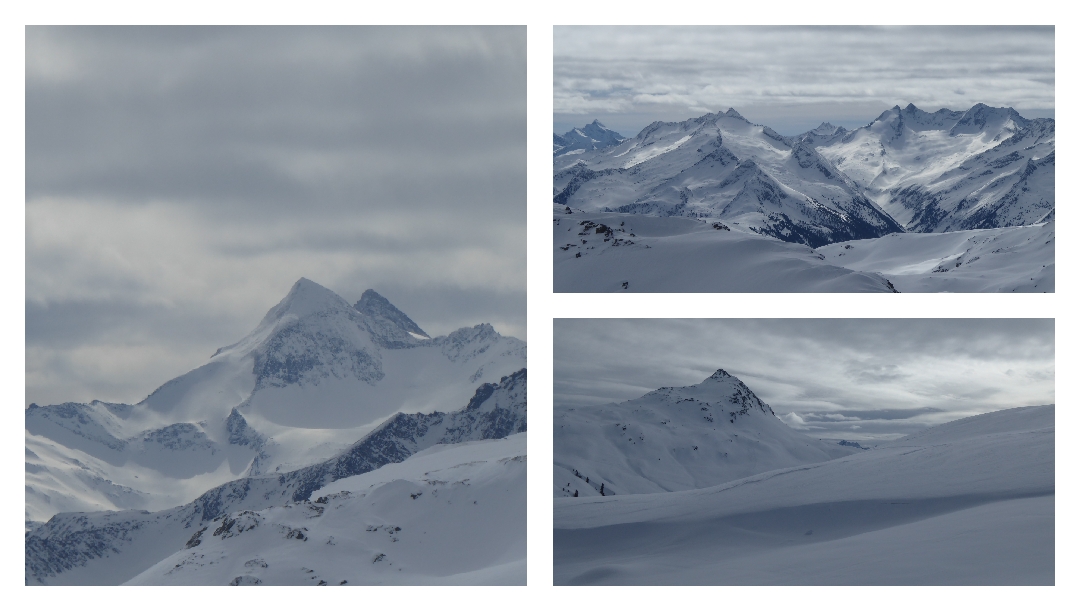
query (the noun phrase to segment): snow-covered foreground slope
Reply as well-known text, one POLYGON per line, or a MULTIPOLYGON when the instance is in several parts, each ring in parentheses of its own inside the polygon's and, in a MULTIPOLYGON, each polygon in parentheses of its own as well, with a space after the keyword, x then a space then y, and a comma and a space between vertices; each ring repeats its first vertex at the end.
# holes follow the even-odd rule
MULTIPOLYGON (((222 524, 275 506, 306 505, 311 512, 320 513, 316 492, 336 482, 398 463, 434 446, 502 438, 527 431, 526 370, 521 370, 495 384, 482 384, 465 407, 451 413, 396 414, 345 451, 323 462, 280 474, 247 477, 213 488, 186 505, 156 512, 134 511, 59 514, 26 534, 26 582, 36 584, 118 584, 132 578, 198 539, 215 522, 222 524)), ((524 516, 523 505, 504 505, 502 510, 524 516)), ((300 531, 283 533, 286 539, 305 539, 300 531)), ((477 543, 481 550, 498 543, 477 543)))
POLYGON ((602 484, 605 495, 648 493, 703 488, 777 468, 825 461, 861 450, 813 439, 788 427, 744 383, 721 369, 699 384, 678 388, 664 387, 628 402, 601 406, 557 409, 554 414, 554 496, 599 496, 602 484))
POLYGON ((805 245, 789 243, 755 234, 735 225, 714 224, 696 219, 648 216, 633 214, 573 211, 570 215, 557 206, 553 218, 554 256, 554 292, 894 292, 887 280, 876 274, 849 270, 824 262, 823 257, 805 245))
POLYGON ((667 493, 554 499, 554 576, 556 584, 802 584, 931 585, 1054 584, 1054 409, 1053 405, 1005 410, 947 423, 863 452, 826 462, 770 471, 710 488, 667 493))
POLYGON ((354 305, 314 282, 302 278, 246 338, 217 352, 208 363, 163 385, 138 404, 72 403, 50 406, 31 405, 26 411, 26 520, 43 521, 58 512, 135 509, 157 510, 189 502, 205 490, 244 475, 290 471, 335 456, 396 411, 410 413, 454 410, 466 402, 480 383, 495 381, 525 366, 525 342, 500 335, 487 323, 458 330, 446 336, 430 338, 415 322, 371 289, 354 305))
POLYGON ((833 244, 816 249, 832 264, 860 271, 877 273, 885 277, 901 292, 1054 292, 1055 221, 1039 225, 934 233, 917 233, 895 234, 873 239, 833 244))
POLYGON ((238 512, 207 524, 198 537, 125 583, 129 585, 335 585, 422 584, 524 585, 526 564, 526 433, 519 433, 504 439, 434 447, 399 463, 338 481, 312 495, 316 502, 291 504, 258 511, 238 512))

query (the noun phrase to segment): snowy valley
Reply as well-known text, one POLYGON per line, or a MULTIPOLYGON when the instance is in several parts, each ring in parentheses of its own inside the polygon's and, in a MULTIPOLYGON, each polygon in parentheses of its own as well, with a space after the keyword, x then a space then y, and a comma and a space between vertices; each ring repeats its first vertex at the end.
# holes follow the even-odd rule
POLYGON ((556 409, 554 424, 554 577, 556 585, 616 584, 689 585, 987 585, 1054 584, 1054 406, 1020 407, 959 419, 865 449, 854 444, 814 439, 789 428, 739 380, 720 370, 702 383, 680 388, 661 388, 633 401, 607 406, 556 409))
POLYGON ((26 411, 26 583, 32 584, 182 583, 199 584, 524 583, 526 387, 526 345, 483 324, 433 338, 382 296, 369 289, 355 305, 313 282, 302 278, 247 337, 216 352, 208 363, 161 386, 137 405, 94 402, 29 407, 26 411), (462 537, 476 529, 488 529, 470 548, 462 537), (355 560, 345 575, 330 570, 346 557, 355 560))
POLYGON ((1054 120, 1023 118, 1014 109, 977 105, 966 111, 925 112, 912 105, 890 108, 869 124, 851 131, 828 124, 794 137, 782 136, 767 126, 752 124, 733 109, 679 122, 654 122, 633 138, 624 138, 596 123, 555 137, 553 172, 555 287, 556 292, 602 292, 624 290, 652 292, 772 292, 959 291, 971 292, 1054 291, 1054 120), (1037 227, 1046 238, 1021 249, 999 248, 974 271, 955 274, 955 259, 966 251, 945 252, 928 268, 929 255, 956 246, 956 233, 992 229, 994 238, 1012 246, 1026 241, 1037 227), (824 249, 850 243, 866 254, 856 266, 849 259, 823 256, 824 249), (633 236, 614 233, 629 223, 641 228, 633 236), (651 227, 663 227, 662 240, 634 238, 659 238, 651 227), (686 221, 661 224, 648 218, 686 221), (918 234, 919 240, 893 241, 918 234))

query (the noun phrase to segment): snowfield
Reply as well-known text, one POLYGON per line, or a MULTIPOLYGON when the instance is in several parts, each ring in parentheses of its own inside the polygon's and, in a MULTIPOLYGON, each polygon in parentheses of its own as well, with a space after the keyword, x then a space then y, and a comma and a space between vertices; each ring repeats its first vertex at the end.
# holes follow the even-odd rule
POLYGON ((915 233, 893 234, 879 238, 827 245, 817 249, 829 263, 860 271, 877 273, 886 278, 901 292, 1055 292, 1055 221, 1039 225, 933 233, 915 233))
POLYGON ((554 292, 894 292, 887 279, 873 272, 854 271, 827 262, 822 255, 807 246, 780 241, 747 231, 734 224, 718 230, 712 223, 696 219, 613 213, 589 213, 578 211, 566 214, 564 209, 555 208, 553 222, 554 246, 554 292))
POLYGON ((868 585, 1054 585, 1055 531, 1054 405, 1004 410, 947 423, 869 450, 825 462, 769 471, 712 487, 673 492, 554 499, 554 578, 556 584, 868 585))

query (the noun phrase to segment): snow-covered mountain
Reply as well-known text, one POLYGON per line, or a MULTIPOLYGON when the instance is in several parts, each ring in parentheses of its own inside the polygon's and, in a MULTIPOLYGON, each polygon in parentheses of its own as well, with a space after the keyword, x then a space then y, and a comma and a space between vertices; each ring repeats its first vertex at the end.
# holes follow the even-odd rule
POLYGON ((835 460, 775 470, 707 488, 664 493, 554 499, 554 584, 777 585, 1054 585, 1055 573, 1055 452, 1054 409, 1053 405, 1010 409, 959 420, 835 460))
MULTIPOLYGON (((790 139, 765 126, 752 124, 733 109, 680 122, 654 122, 634 137, 604 148, 562 149, 553 161, 555 291, 563 292, 602 292, 622 290, 653 292, 762 292, 911 290, 916 291, 1052 291, 1053 240, 1019 258, 957 251, 924 258, 923 249, 940 250, 929 241, 901 239, 904 233, 948 233, 978 229, 1001 229, 1049 224, 1051 235, 1055 216, 1055 140, 1053 119, 1026 119, 1010 108, 992 108, 979 103, 966 111, 940 110, 931 114, 911 105, 889 109, 868 125, 851 131, 828 123, 790 139), (818 248, 842 243, 868 252, 888 243, 888 266, 848 265, 852 258, 832 257, 823 262, 821 253, 781 247, 748 239, 748 234, 818 248), (623 228, 630 219, 681 217, 701 221, 697 225, 634 220, 635 236, 573 232, 563 215, 582 213, 587 224, 623 228), (940 262, 981 259, 979 279, 956 283, 955 272, 944 282, 922 268, 935 256, 940 262), (646 226, 664 227, 661 234, 651 235, 646 226), (896 250, 896 245, 913 247, 908 253, 896 250)), ((1029 231, 996 234, 1011 243, 1025 239, 1029 231)), ((955 236, 931 241, 943 247, 956 242, 955 236)))
MULTIPOLYGON (((252 571, 232 576, 217 569, 197 570, 228 555, 227 548, 236 555, 255 554, 255 558, 230 557, 250 569, 266 569, 266 557, 291 556, 291 562, 305 567, 320 566, 329 574, 332 564, 321 543, 345 542, 344 554, 363 547, 366 533, 379 530, 394 539, 401 523, 377 524, 377 518, 393 520, 407 516, 414 528, 405 566, 397 568, 405 575, 386 575, 386 571, 357 569, 348 575, 356 582, 424 582, 425 576, 460 576, 464 582, 491 580, 524 582, 524 434, 527 428, 526 373, 523 368, 493 384, 481 384, 465 407, 451 413, 398 413, 343 451, 326 460, 293 471, 245 477, 211 489, 189 503, 166 510, 58 514, 26 534, 26 580, 28 584, 120 584, 136 578, 136 583, 229 583, 237 577, 245 584, 252 571), (518 437, 517 445, 503 445, 498 463, 475 471, 473 451, 451 449, 466 442, 509 438, 518 437), (400 517, 388 512, 425 494, 448 496, 447 504, 458 502, 459 510, 441 507, 429 514, 413 506, 400 517), (460 528, 480 529, 491 512, 517 514, 496 519, 494 539, 460 546, 460 528), (213 545, 190 555, 186 552, 212 537, 229 538, 261 525, 267 526, 256 536, 248 536, 238 548, 213 545), (433 462, 447 472, 435 474, 431 461, 421 461, 421 467, 378 473, 384 466, 403 462, 426 450, 442 455, 433 462), (471 470, 484 477, 474 489, 464 477, 471 470), (172 568, 160 564, 176 555, 185 557, 172 568), (177 579, 168 577, 190 562, 194 564, 177 579), (510 525, 520 528, 516 533, 498 539, 510 525), (332 519, 315 522, 332 505, 332 519), (313 532, 329 537, 328 541, 311 541, 313 532), (483 501, 486 507, 474 512, 469 506, 483 501), (205 561, 206 550, 221 555, 205 561), (465 470, 453 474, 456 464, 465 470), (325 489, 329 496, 315 494, 325 489)), ((295 583, 296 574, 255 577, 265 583, 295 583)), ((382 560, 374 553, 372 563, 382 560)))
POLYGON ((819 152, 849 177, 908 231, 934 232, 1005 227, 1043 222, 1053 213, 1055 198, 1055 123, 1053 119, 1026 119, 1011 108, 993 108, 980 103, 965 111, 939 110, 930 114, 911 104, 904 108, 897 106, 884 112, 868 126, 813 142, 819 152))
POLYGON ((57 512, 136 509, 159 510, 189 502, 207 490, 241 476, 290 471, 335 456, 395 412, 416 413, 453 410, 463 404, 480 384, 495 382, 525 366, 526 346, 517 339, 501 336, 487 323, 432 339, 407 316, 371 289, 354 305, 316 283, 301 278, 248 337, 217 351, 208 363, 161 386, 138 404, 71 403, 49 406, 30 405, 26 412, 26 520, 43 522, 57 512))
POLYGON ((717 219, 726 223, 736 222, 761 234, 787 241, 817 246, 838 241, 874 237, 904 230, 807 141, 789 139, 764 126, 752 124, 733 109, 680 122, 654 122, 635 136, 615 146, 593 151, 576 151, 557 156, 554 163, 554 203, 584 210, 717 219))
POLYGON ((679 388, 664 387, 625 403, 602 406, 556 409, 554 416, 554 496, 593 496, 608 495, 637 494, 704 488, 777 468, 823 462, 859 451, 853 448, 811 438, 788 427, 740 380, 721 369, 699 384, 679 388))
POLYGON ((828 122, 822 122, 817 128, 803 133, 792 139, 797 142, 804 142, 814 147, 835 141, 848 133, 844 127, 840 126, 835 126, 828 122))
POLYGON ((607 128, 597 120, 581 128, 574 128, 562 135, 553 134, 553 154, 557 156, 567 154, 575 154, 613 146, 626 139, 620 134, 607 128))

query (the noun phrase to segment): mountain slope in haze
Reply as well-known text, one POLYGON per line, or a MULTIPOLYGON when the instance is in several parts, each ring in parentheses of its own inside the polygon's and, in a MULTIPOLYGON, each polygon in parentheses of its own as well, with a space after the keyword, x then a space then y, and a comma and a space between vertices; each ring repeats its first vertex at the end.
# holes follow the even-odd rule
POLYGON ((653 494, 554 499, 554 579, 556 584, 790 585, 1053 585, 1055 581, 1055 421, 1053 405, 1009 409, 946 423, 872 449, 830 461, 771 471, 709 488, 653 494))
POLYGON ((993 108, 980 103, 965 111, 939 110, 931 114, 911 105, 889 109, 865 127, 823 139, 810 139, 816 150, 859 185, 879 205, 910 232, 940 232, 1025 225, 1047 221, 1055 208, 1055 123, 1053 119, 1026 119, 1011 108, 993 108))
POLYGON ((554 203, 593 212, 605 211, 668 216, 683 216, 735 222, 760 234, 813 247, 833 242, 874 237, 904 230, 809 143, 786 138, 767 127, 750 123, 733 109, 680 122, 654 122, 637 135, 609 148, 563 154, 554 159, 554 203))
POLYGON ((788 427, 741 381, 721 369, 699 384, 678 388, 664 387, 631 401, 604 406, 556 409, 554 416, 554 494, 558 496, 599 496, 602 484, 606 495, 639 494, 703 488, 781 467, 822 462, 858 451, 849 447, 813 439, 788 427))
MULTIPOLYGON (((403 462, 417 453, 436 446, 507 437, 527 430, 526 375, 524 368, 494 384, 482 384, 465 407, 451 413, 396 414, 340 454, 319 463, 287 473, 241 478, 208 491, 192 502, 171 509, 154 512, 134 511, 59 514, 26 534, 26 580, 28 584, 119 584, 132 578, 196 540, 215 522, 227 531, 223 518, 243 516, 272 507, 308 506, 320 501, 312 495, 319 489, 349 477, 374 472, 387 465, 403 462)), ((285 539, 306 540, 302 530, 281 533, 285 539)), ((524 515, 524 506, 503 508, 524 515)), ((431 521, 426 529, 436 528, 439 524, 431 521)), ((454 528, 451 523, 438 528, 454 528)), ((322 513, 317 507, 311 512, 322 513)))
POLYGON ((186 503, 208 489, 246 474, 288 471, 327 459, 348 447, 391 414, 452 410, 464 403, 480 383, 495 381, 525 366, 525 343, 499 334, 488 323, 432 338, 386 299, 369 289, 354 306, 317 283, 302 278, 245 339, 217 351, 208 363, 161 386, 139 404, 69 403, 53 406, 30 405, 26 412, 26 520, 43 521, 59 511, 140 509, 157 510, 186 503))
POLYGON ((582 128, 574 128, 562 135, 553 134, 553 155, 573 154, 605 148, 622 142, 625 138, 615 131, 608 129, 596 119, 582 128))

